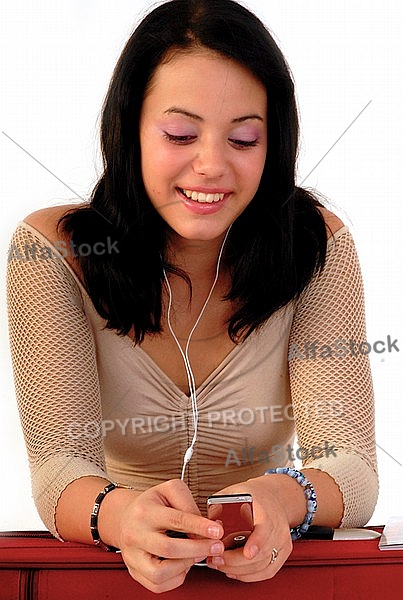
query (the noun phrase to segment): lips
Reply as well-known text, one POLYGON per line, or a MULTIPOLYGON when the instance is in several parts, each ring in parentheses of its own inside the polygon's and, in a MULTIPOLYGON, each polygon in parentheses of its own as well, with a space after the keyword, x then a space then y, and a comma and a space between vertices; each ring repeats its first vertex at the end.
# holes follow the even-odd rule
POLYGON ((179 188, 181 193, 189 200, 195 201, 199 203, 213 203, 218 202, 224 199, 225 193, 208 193, 200 192, 184 189, 179 188))
POLYGON ((210 192, 193 190, 180 188, 178 186, 177 192, 183 201, 184 206, 192 213, 198 215, 211 215, 221 210, 225 205, 230 194, 229 192, 219 191, 210 192))

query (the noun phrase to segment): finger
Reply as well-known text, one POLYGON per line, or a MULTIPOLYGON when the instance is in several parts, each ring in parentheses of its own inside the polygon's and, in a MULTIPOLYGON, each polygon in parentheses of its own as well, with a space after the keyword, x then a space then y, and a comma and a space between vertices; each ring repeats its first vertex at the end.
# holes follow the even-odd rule
POLYGON ((224 572, 228 578, 235 579, 244 582, 256 582, 272 578, 281 569, 289 554, 290 553, 280 548, 275 556, 275 560, 273 560, 273 556, 271 553, 268 561, 249 562, 249 564, 240 567, 236 569, 229 568, 224 572))
POLYGON ((273 547, 282 548, 291 552, 292 547, 292 543, 289 530, 287 524, 283 527, 267 527, 268 524, 258 523, 247 540, 243 549, 243 555, 248 561, 263 556, 270 556, 273 547))
POLYGON ((239 567, 247 564, 253 561, 255 564, 262 560, 264 563, 266 555, 271 551, 272 546, 269 546, 267 539, 267 535, 262 550, 258 547, 260 537, 255 535, 251 541, 252 533, 244 547, 228 550, 227 549, 221 557, 221 561, 217 559, 207 561, 211 562, 211 566, 221 566, 225 565, 233 567, 239 567))
POLYGON ((229 578, 237 580, 243 582, 248 583, 262 581, 272 578, 282 566, 283 562, 277 566, 267 567, 251 573, 241 574, 236 572, 234 573, 229 572, 224 574, 229 578))
POLYGON ((199 509, 187 485, 181 480, 169 480, 155 487, 154 490, 158 493, 163 504, 175 508, 184 512, 188 512, 197 515, 201 514, 199 509))
POLYGON ((169 507, 161 507, 157 506, 153 511, 150 511, 149 520, 149 526, 156 531, 162 531, 171 530, 195 535, 204 538, 213 539, 217 540, 221 538, 224 532, 222 526, 218 523, 207 518, 178 509, 169 507))
POLYGON ((150 532, 143 541, 142 549, 151 554, 168 559, 178 559, 185 558, 189 560, 199 557, 215 556, 224 553, 224 546, 221 540, 217 540, 206 538, 195 538, 183 539, 173 538, 161 532, 150 532))
POLYGON ((207 560, 208 566, 216 570, 218 570, 230 578, 237 579, 243 581, 258 581, 270 578, 280 569, 285 560, 286 559, 278 559, 275 563, 271 563, 270 558, 269 560, 249 561, 241 565, 230 565, 226 564, 220 565, 214 565, 210 556, 207 560))
POLYGON ((227 551, 220 557, 209 557, 207 560, 208 566, 218 570, 230 577, 245 581, 258 581, 273 577, 285 562, 292 550, 292 544, 288 544, 288 540, 282 547, 272 547, 270 551, 266 550, 261 552, 252 560, 245 559, 241 549, 227 551))
POLYGON ((223 564, 216 564, 218 558, 219 563, 221 557, 208 557, 207 562, 211 561, 212 567, 220 571, 229 576, 233 576, 236 578, 250 575, 264 571, 270 566, 270 559, 264 559, 244 562, 240 564, 228 564, 228 560, 223 559, 223 564))
POLYGON ((183 558, 179 559, 165 560, 142 550, 138 550, 135 552, 121 553, 127 567, 133 572, 139 572, 147 579, 156 583, 161 583, 180 574, 183 570, 188 569, 194 564, 194 559, 183 558))
MULTIPOLYGON (((246 559, 243 554, 243 548, 236 549, 228 550, 221 555, 216 556, 208 555, 207 562, 208 566, 217 569, 226 573, 231 570, 238 572, 251 572, 256 569, 258 563, 260 563, 260 560, 251 561, 246 559)), ((263 561, 261 568, 265 565, 263 561)))
POLYGON ((132 578, 151 591, 155 593, 163 593, 174 589, 183 584, 187 574, 193 563, 185 560, 176 560, 162 561, 148 555, 148 559, 134 568, 128 566, 128 570, 132 578))

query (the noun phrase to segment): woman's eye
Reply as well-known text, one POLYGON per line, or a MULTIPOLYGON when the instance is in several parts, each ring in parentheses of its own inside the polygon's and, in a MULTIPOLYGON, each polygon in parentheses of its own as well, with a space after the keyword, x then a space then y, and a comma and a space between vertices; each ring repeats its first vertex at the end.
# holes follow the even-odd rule
POLYGON ((174 135, 167 132, 164 132, 164 136, 169 142, 177 144, 181 144, 184 145, 192 142, 196 137, 195 135, 174 135))
POLYGON ((256 146, 258 143, 258 139, 251 140, 247 140, 233 139, 229 138, 229 141, 236 146, 240 148, 247 148, 256 146))

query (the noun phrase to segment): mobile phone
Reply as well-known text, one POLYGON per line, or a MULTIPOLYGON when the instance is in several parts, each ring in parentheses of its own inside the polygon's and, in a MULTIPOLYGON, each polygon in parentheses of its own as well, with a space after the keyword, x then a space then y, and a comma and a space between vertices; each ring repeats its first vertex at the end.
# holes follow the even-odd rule
POLYGON ((241 547, 245 544, 248 538, 254 529, 253 510, 253 502, 251 494, 230 494, 226 495, 212 495, 207 498, 207 517, 212 520, 216 520, 220 522, 225 530, 222 539, 226 550, 241 547))

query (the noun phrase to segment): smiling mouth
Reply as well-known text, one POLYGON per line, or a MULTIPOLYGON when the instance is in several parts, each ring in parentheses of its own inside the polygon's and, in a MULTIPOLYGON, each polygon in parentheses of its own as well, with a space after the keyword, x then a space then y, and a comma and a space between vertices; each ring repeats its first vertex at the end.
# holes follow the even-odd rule
POLYGON ((224 193, 208 193, 198 192, 190 190, 185 190, 181 188, 178 188, 180 192, 186 199, 194 201, 200 203, 210 203, 208 204, 216 203, 224 199, 225 195, 224 193))

